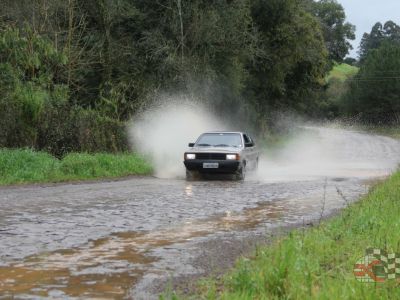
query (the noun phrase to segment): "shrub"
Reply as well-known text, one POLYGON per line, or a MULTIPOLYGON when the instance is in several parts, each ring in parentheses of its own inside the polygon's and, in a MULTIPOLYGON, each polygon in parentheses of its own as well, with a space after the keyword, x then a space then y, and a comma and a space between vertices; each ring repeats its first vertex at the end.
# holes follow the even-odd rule
POLYGON ((19 147, 23 146, 34 147, 36 146, 38 132, 37 131, 38 125, 47 103, 53 96, 53 92, 58 90, 57 85, 54 81, 54 75, 61 71, 66 63, 66 57, 61 53, 56 50, 50 41, 31 30, 27 26, 23 31, 9 27, 0 30, 0 93, 2 97, 0 100, 0 121, 2 132, 0 138, 0 147, 19 147))
POLYGON ((65 103, 57 103, 46 106, 43 117, 39 125, 39 135, 36 149, 48 151, 60 158, 70 152, 86 152, 90 153, 99 152, 110 152, 114 153, 127 151, 129 147, 124 123, 116 120, 105 117, 95 110, 88 110, 77 107, 72 107, 65 103))

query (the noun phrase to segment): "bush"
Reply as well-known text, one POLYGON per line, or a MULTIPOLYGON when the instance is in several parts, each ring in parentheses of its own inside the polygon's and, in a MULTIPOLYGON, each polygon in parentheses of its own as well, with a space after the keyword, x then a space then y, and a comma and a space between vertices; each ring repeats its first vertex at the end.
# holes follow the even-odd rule
POLYGON ((18 136, 21 134, 20 126, 19 125, 21 118, 21 110, 15 102, 9 100, 8 95, 4 94, 0 98, 0 146, 4 147, 17 146, 21 140, 18 136))
POLYGON ((61 72, 66 63, 66 58, 64 54, 56 50, 51 42, 27 27, 20 31, 10 27, 0 28, 0 93, 1 97, 0 102, 0 121, 2 132, 0 138, 0 147, 36 147, 39 121, 43 115, 44 109, 50 99, 55 98, 56 93, 62 85, 55 82, 54 78, 56 74, 61 72))
POLYGON ((97 111, 78 108, 74 110, 73 109, 71 121, 75 124, 75 128, 76 148, 72 151, 87 152, 112 152, 114 153, 128 150, 128 141, 124 123, 107 117, 101 116, 97 111))
POLYGON ((70 152, 87 152, 91 153, 98 152, 123 152, 128 150, 128 141, 125 129, 125 123, 105 117, 95 110, 87 110, 77 107, 71 107, 67 104, 56 103, 46 107, 38 129, 39 134, 36 148, 40 150, 44 150, 60 157, 70 152))

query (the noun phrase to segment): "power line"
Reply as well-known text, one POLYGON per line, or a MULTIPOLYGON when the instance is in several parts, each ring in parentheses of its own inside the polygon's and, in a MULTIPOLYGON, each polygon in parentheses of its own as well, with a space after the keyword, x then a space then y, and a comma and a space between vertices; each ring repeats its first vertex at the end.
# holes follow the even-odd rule
POLYGON ((379 76, 374 77, 370 76, 371 77, 367 77, 353 78, 349 79, 352 80, 370 80, 368 79, 372 80, 379 79, 377 80, 382 79, 396 79, 400 78, 400 76, 384 77, 377 77, 379 76))
POLYGON ((348 79, 345 81, 352 82, 378 82, 393 81, 400 80, 400 77, 394 77, 390 78, 380 78, 372 79, 374 78, 360 79, 348 79))

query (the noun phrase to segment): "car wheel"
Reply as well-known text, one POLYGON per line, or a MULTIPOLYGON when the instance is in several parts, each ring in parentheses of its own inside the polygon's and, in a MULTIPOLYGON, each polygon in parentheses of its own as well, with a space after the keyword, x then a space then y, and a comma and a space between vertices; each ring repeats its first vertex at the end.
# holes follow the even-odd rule
POLYGON ((243 181, 245 179, 246 169, 245 165, 241 165, 243 166, 237 171, 235 175, 236 175, 236 180, 243 181))
POLYGON ((197 176, 195 175, 197 175, 195 171, 192 171, 186 170, 186 180, 191 181, 195 180, 197 176))

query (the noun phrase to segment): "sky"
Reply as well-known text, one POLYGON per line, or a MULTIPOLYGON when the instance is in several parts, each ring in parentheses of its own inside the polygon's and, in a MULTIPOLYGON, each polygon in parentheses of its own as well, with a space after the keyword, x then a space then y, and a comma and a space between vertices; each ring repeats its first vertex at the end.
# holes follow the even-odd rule
POLYGON ((357 57, 357 51, 364 32, 370 33, 372 26, 377 22, 385 23, 386 21, 391 20, 400 26, 400 0, 379 0, 381 1, 373 0, 337 0, 344 7, 348 22, 349 22, 356 26, 356 40, 352 42, 354 49, 350 52, 349 56, 353 57, 357 57))

